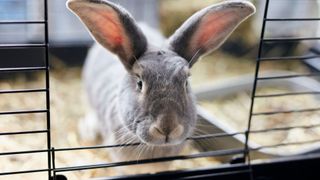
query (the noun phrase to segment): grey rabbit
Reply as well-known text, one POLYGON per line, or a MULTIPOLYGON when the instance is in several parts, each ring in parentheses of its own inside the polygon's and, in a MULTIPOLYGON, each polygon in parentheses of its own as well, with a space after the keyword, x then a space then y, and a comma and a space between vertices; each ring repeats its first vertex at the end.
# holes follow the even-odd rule
POLYGON ((190 69, 200 57, 218 48, 234 30, 239 24, 255 12, 255 8, 249 1, 227 1, 204 8, 193 15, 167 40, 158 32, 145 25, 139 25, 124 8, 105 0, 67 0, 67 6, 83 23, 97 42, 90 51, 84 66, 83 77, 88 96, 94 113, 87 123, 84 128, 90 128, 101 135, 102 139, 109 143, 116 144, 136 142, 145 144, 146 148, 135 152, 133 147, 122 149, 113 153, 118 159, 132 160, 177 155, 185 144, 185 139, 192 135, 195 127, 197 118, 196 101, 189 84, 190 69))

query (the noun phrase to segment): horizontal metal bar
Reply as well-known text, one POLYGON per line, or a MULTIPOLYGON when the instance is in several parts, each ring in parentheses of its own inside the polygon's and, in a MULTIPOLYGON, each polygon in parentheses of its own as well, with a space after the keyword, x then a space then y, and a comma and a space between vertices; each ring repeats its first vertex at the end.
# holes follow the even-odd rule
MULTIPOLYGON (((63 151, 83 150, 96 149, 113 148, 124 147, 128 147, 133 146, 144 145, 141 143, 132 143, 128 144, 123 144, 109 145, 91 146, 76 147, 68 148, 55 148, 55 150, 56 152, 63 151)), ((195 140, 213 138, 217 138, 230 136, 234 136, 240 134, 244 134, 244 132, 239 132, 230 134, 226 133, 208 134, 204 135, 194 136, 187 138, 187 140, 195 140)))
POLYGON ((311 50, 309 51, 318 55, 320 54, 320 50, 315 46, 316 47, 312 47, 308 50, 311 50))
POLYGON ((5 172, 0 172, 0 176, 10 175, 19 174, 35 173, 50 171, 49 170, 51 169, 34 169, 36 170, 31 170, 19 171, 5 172))
POLYGON ((245 134, 245 132, 238 132, 234 133, 223 133, 209 134, 205 135, 193 136, 187 139, 190 140, 197 140, 202 139, 215 138, 226 137, 233 136, 241 134, 245 134))
POLYGON ((29 134, 33 134, 46 133, 49 131, 47 130, 36 130, 34 131, 24 131, 10 132, 4 132, 0 133, 0 136, 9 135, 14 135, 29 134))
POLYGON ((42 153, 47 152, 52 150, 43 149, 45 150, 34 150, 18 151, 4 152, 0 152, 0 156, 16 155, 23 154, 31 154, 38 153, 42 153))
POLYGON ((309 74, 305 74, 291 75, 278 76, 264 77, 258 77, 257 80, 266 80, 281 79, 295 78, 302 77, 307 77, 320 76, 320 73, 313 73, 309 74))
POLYGON ((113 148, 123 147, 136 146, 143 144, 141 143, 131 143, 129 144, 123 144, 109 145, 93 146, 85 146, 81 147, 65 148, 55 148, 55 152, 64 151, 82 150, 96 149, 113 148))
POLYGON ((247 172, 247 171, 251 172, 251 171, 248 167, 248 163, 241 163, 243 164, 238 163, 240 164, 235 164, 224 166, 217 167, 207 166, 209 167, 194 168, 184 169, 180 171, 164 171, 160 173, 151 174, 149 173, 130 175, 122 175, 109 177, 105 177, 96 179, 97 180, 105 180, 109 179, 118 180, 139 179, 143 180, 154 179, 160 180, 165 179, 178 179, 180 180, 185 179, 189 179, 190 177, 201 176, 206 174, 209 175, 219 175, 232 173, 247 172))
POLYGON ((252 116, 270 115, 282 114, 291 113, 296 113, 307 112, 320 111, 320 108, 312 108, 308 109, 294 110, 281 111, 269 112, 265 112, 253 113, 252 116))
POLYGON ((48 70, 48 68, 46 67, 22 67, 18 68, 0 68, 0 73, 16 72, 24 72, 35 71, 39 71, 48 70))
POLYGON ((287 131, 293 129, 309 129, 316 128, 320 127, 320 124, 317 124, 313 125, 307 125, 299 126, 283 127, 274 128, 259 130, 251 130, 250 133, 263 133, 275 131, 287 131))
POLYGON ((223 165, 219 167, 212 167, 212 166, 201 168, 190 169, 186 169, 179 171, 167 171, 159 173, 151 174, 150 173, 135 175, 122 175, 118 176, 106 177, 95 179, 104 180, 110 179, 117 180, 123 180, 134 179, 147 180, 152 179, 156 180, 173 179, 179 179, 179 180, 192 178, 197 179, 214 179, 212 180, 221 179, 233 179, 237 180, 244 179, 251 179, 249 175, 254 175, 255 179, 298 179, 320 179, 319 173, 315 173, 315 169, 318 169, 318 163, 320 160, 319 153, 313 153, 311 154, 307 154, 284 157, 275 158, 265 161, 261 161, 250 164, 246 163, 242 163, 229 165, 223 165), (201 178, 203 177, 195 178, 199 175, 212 175, 219 175, 218 177, 214 178, 201 178), (249 172, 244 175, 238 172, 245 172, 246 170, 249 172), (219 173, 227 174, 220 176, 219 173), (310 177, 312 178, 306 178, 306 176, 310 177))
POLYGON ((4 94, 19 93, 28 93, 41 92, 45 92, 48 90, 44 88, 41 89, 28 89, 12 90, 0 90, 0 94, 4 94))
POLYGON ((259 147, 255 148, 251 148, 250 151, 255 151, 268 148, 275 148, 283 146, 296 145, 300 145, 313 143, 320 142, 320 139, 316 139, 318 140, 314 140, 306 141, 296 142, 282 143, 274 145, 264 146, 259 147))
POLYGON ((320 56, 320 55, 305 55, 303 56, 294 56, 278 57, 264 57, 259 59, 259 61, 270 61, 285 60, 306 60, 310 59, 319 58, 320 56))
POLYGON ((320 18, 266 18, 265 21, 319 21, 320 19, 320 18))
POLYGON ((244 170, 240 170, 229 172, 227 171, 223 172, 225 171, 215 173, 207 174, 196 175, 192 176, 192 175, 185 178, 180 178, 186 180, 191 180, 208 179, 206 180, 213 179, 222 179, 220 178, 216 178, 219 177, 223 176, 227 178, 223 178, 225 179, 229 179, 227 177, 238 177, 235 179, 243 179, 244 175, 242 174, 248 174, 244 177, 249 177, 249 174, 252 174, 252 171, 250 169, 246 169, 244 170))
POLYGON ((39 20, 41 21, 27 20, 21 20, 23 21, 17 20, 18 21, 14 20, 8 20, 4 21, 0 21, 0 25, 3 24, 43 24, 46 22, 42 20, 43 21, 39 20))
POLYGON ((285 93, 273 94, 259 95, 255 95, 255 98, 264 98, 275 97, 288 96, 303 95, 319 95, 320 93, 320 92, 294 92, 292 93, 285 93))
POLYGON ((185 160, 198 158, 211 157, 218 156, 231 155, 244 153, 244 149, 226 149, 228 150, 223 150, 204 152, 196 154, 186 155, 167 157, 158 158, 150 159, 145 159, 139 160, 118 162, 110 163, 94 164, 90 165, 76 166, 57 168, 52 171, 57 172, 75 171, 92 169, 103 168, 109 168, 113 167, 124 166, 142 164, 153 163, 170 161, 177 160, 185 160))
POLYGON ((36 48, 42 48, 46 47, 46 44, 0 44, 0 48, 31 48, 29 47, 36 48))
POLYGON ((264 42, 292 42, 299 41, 303 41, 308 40, 306 41, 315 40, 320 40, 320 37, 307 37, 303 38, 304 37, 300 38, 266 38, 261 41, 264 42))
POLYGON ((47 110, 22 110, 20 111, 14 111, 0 112, 0 115, 7 115, 22 114, 29 114, 42 113, 46 113, 49 111, 47 110))

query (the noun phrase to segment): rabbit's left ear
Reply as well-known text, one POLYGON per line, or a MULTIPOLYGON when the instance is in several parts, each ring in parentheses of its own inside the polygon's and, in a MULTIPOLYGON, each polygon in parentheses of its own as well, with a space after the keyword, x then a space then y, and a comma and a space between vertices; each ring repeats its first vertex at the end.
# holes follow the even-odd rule
POLYGON ((127 70, 130 70, 135 61, 146 51, 147 47, 147 42, 146 38, 131 16, 126 10, 119 6, 115 4, 105 0, 68 0, 67 3, 68 8, 79 17, 81 21, 85 24, 87 28, 95 39, 98 42, 104 47, 114 53, 118 55, 122 63, 123 63, 127 70))
POLYGON ((199 57, 214 50, 220 46, 234 30, 239 24, 255 12, 255 7, 250 2, 246 1, 232 0, 234 1, 228 1, 215 5, 206 8, 201 10, 189 18, 169 39, 169 48, 177 53, 188 61, 191 67, 199 57))

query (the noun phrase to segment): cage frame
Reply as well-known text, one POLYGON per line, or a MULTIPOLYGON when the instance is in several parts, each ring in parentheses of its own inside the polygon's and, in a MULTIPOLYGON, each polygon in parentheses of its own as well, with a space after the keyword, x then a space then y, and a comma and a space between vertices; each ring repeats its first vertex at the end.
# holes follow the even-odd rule
MULTIPOLYGON (((258 53, 255 70, 255 78, 253 83, 247 130, 243 132, 239 132, 232 134, 225 133, 217 134, 210 134, 190 137, 186 140, 194 140, 212 138, 218 138, 228 136, 235 136, 241 134, 245 135, 245 141, 244 148, 234 149, 227 149, 214 151, 202 152, 195 154, 139 160, 139 162, 135 161, 127 161, 121 162, 62 167, 56 167, 55 162, 56 152, 77 151, 95 149, 104 149, 140 145, 140 143, 127 144, 105 145, 81 147, 55 148, 52 146, 51 139, 50 99, 50 88, 49 45, 48 8, 48 0, 44 0, 44 19, 35 21, 31 20, 21 21, 0 21, 0 25, 5 24, 44 24, 44 42, 39 44, 0 44, 0 48, 43 48, 45 52, 45 65, 40 67, 0 68, 0 73, 41 71, 45 71, 45 88, 31 89, 5 90, 0 90, 0 94, 17 93, 26 93, 41 92, 46 94, 46 108, 37 110, 15 111, 0 112, 0 116, 5 115, 39 113, 46 113, 46 130, 7 132, 1 132, 0 136, 31 134, 42 133, 46 134, 47 142, 47 149, 10 152, 0 152, 0 156, 36 153, 47 153, 47 168, 31 170, 8 172, 0 172, 0 176, 19 174, 43 172, 48 172, 48 180, 61 180, 67 178, 60 173, 66 172, 92 169, 99 168, 109 168, 121 166, 129 166, 139 164, 144 164, 177 160, 181 160, 205 157, 232 155, 241 155, 228 165, 223 165, 218 167, 164 172, 153 174, 144 174, 125 176, 109 177, 103 179, 203 179, 213 178, 218 179, 230 179, 234 178, 241 179, 281 179, 285 178, 296 179, 302 178, 319 179, 320 174, 316 174, 317 164, 320 160, 320 153, 307 154, 290 157, 283 157, 271 160, 270 162, 256 163, 251 163, 250 156, 250 152, 259 150, 266 147, 256 148, 249 148, 248 143, 250 133, 255 133, 272 131, 287 130, 293 128, 301 128, 305 129, 314 127, 305 126, 295 127, 276 128, 257 131, 251 131, 252 116, 271 115, 279 113, 294 113, 314 111, 319 111, 320 107, 298 110, 270 112, 254 112, 254 105, 256 98, 265 98, 279 96, 290 96, 306 94, 320 94, 320 92, 304 92, 263 95, 257 95, 256 92, 259 81, 286 78, 307 77, 320 76, 320 73, 301 74, 293 75, 265 77, 259 77, 260 63, 264 61, 289 60, 298 60, 300 61, 317 57, 320 55, 305 56, 277 57, 262 57, 262 51, 264 43, 273 42, 282 42, 308 40, 320 40, 320 37, 294 38, 283 38, 279 39, 273 38, 264 38, 267 21, 320 21, 320 18, 296 18, 292 19, 284 18, 268 18, 268 9, 270 0, 266 0, 258 53)), ((278 144, 271 147, 289 145, 287 144, 278 144)), ((299 142, 295 144, 311 143, 309 142, 299 142)))

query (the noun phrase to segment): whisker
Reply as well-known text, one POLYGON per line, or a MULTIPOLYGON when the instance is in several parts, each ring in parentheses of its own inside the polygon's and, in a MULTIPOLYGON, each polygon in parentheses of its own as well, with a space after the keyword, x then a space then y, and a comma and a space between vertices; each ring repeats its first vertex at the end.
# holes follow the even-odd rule
MULTIPOLYGON (((134 142, 135 141, 135 137, 130 137, 132 138, 124 139, 126 140, 120 143, 122 144, 129 144, 134 142)), ((126 148, 132 148, 132 146, 122 146, 118 148, 117 149, 117 153, 118 153, 126 148)))
POLYGON ((204 135, 209 133, 203 130, 198 128, 194 128, 194 132, 193 130, 194 133, 198 133, 198 135, 204 135))
POLYGON ((154 157, 154 150, 155 146, 151 145, 151 159, 155 158, 154 157))
POLYGON ((192 65, 192 63, 196 58, 196 57, 200 51, 201 49, 200 47, 192 57, 190 61, 189 60, 188 64, 190 68, 190 65, 192 65))
POLYGON ((138 163, 140 156, 144 147, 142 146, 144 145, 139 145, 138 148, 139 153, 138 151, 137 163, 138 163))
POLYGON ((215 147, 215 140, 213 139, 209 139, 211 140, 204 139, 206 140, 196 140, 196 144, 197 143, 206 151, 210 150, 210 149, 215 147))

